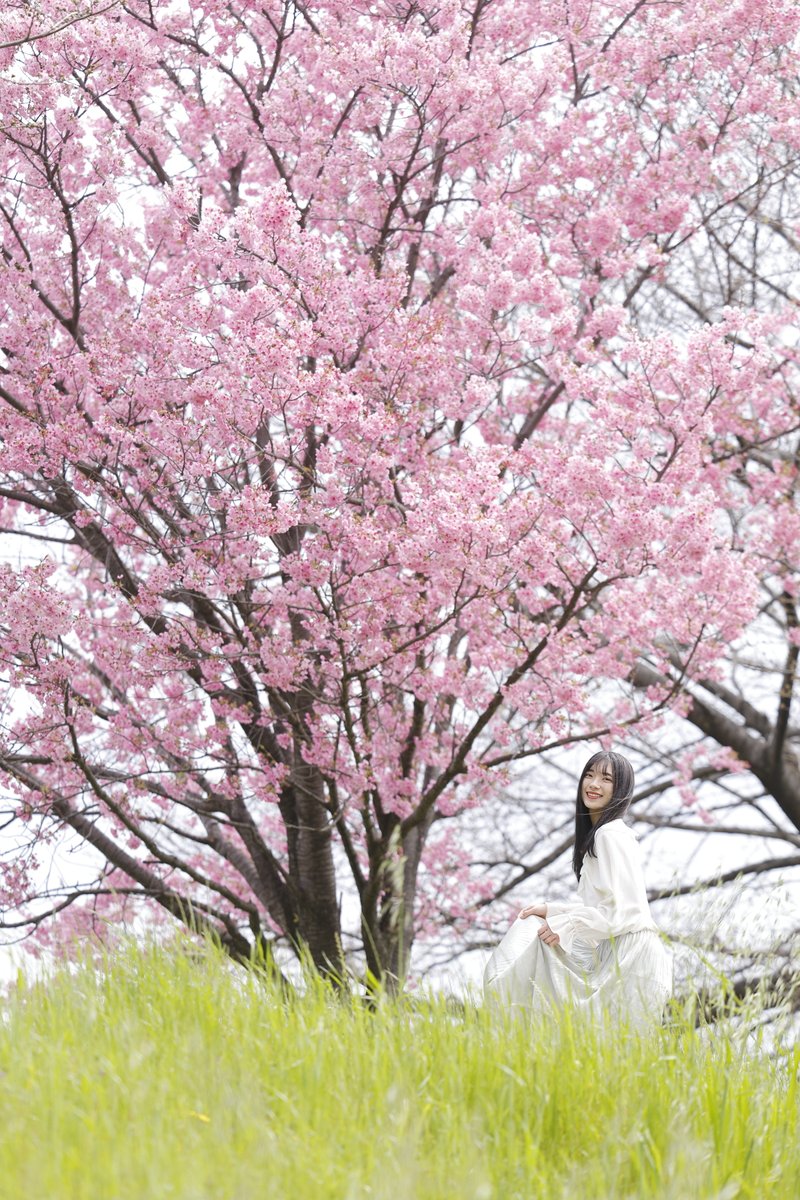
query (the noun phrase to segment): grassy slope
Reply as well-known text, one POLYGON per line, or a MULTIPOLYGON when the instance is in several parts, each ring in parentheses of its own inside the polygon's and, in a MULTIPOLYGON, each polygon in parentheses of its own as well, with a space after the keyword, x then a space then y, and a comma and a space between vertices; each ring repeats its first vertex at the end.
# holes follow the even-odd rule
POLYGON ((661 1030, 646 1038, 573 1027, 568 1020, 531 1032, 518 1022, 506 1027, 474 1009, 456 1018, 441 1005, 381 1005, 375 1013, 356 1003, 332 1000, 321 987, 289 1006, 255 980, 237 980, 216 956, 131 950, 114 958, 103 977, 86 968, 16 992, 0 1030, 0 1195, 5 1200, 356 1200, 527 1200, 535 1197, 725 1199, 800 1196, 800 1052, 773 1059, 743 1049, 731 1035, 717 1031, 661 1030))

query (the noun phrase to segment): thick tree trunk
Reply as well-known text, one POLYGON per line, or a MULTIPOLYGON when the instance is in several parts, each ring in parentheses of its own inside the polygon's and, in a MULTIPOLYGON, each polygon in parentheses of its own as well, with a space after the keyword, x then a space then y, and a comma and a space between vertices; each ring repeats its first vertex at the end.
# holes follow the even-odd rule
POLYGON ((426 838, 432 821, 428 818, 423 824, 414 826, 402 836, 398 821, 384 845, 380 860, 362 900, 362 922, 368 971, 373 978, 392 992, 401 990, 407 976, 415 934, 415 913, 418 873, 426 838))
POLYGON ((304 762, 298 748, 294 753, 290 784, 282 793, 281 806, 287 833, 289 869, 289 889, 293 899, 292 914, 293 927, 286 931, 297 948, 306 946, 315 966, 323 973, 343 977, 345 965, 343 956, 329 813, 324 801, 324 782, 317 768, 304 762))

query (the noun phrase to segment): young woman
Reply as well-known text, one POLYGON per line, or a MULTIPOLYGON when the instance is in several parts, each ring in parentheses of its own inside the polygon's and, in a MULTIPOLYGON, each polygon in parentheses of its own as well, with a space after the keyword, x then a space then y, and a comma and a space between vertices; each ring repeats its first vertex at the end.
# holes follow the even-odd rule
POLYGON ((638 1025, 659 1017, 672 990, 671 963, 649 911, 638 842, 623 820, 633 797, 634 773, 628 760, 615 752, 593 754, 582 770, 577 791, 573 868, 578 879, 577 901, 532 905, 523 909, 486 964, 483 989, 488 1000, 533 1012, 567 1004, 595 1013, 616 1013, 638 1025))

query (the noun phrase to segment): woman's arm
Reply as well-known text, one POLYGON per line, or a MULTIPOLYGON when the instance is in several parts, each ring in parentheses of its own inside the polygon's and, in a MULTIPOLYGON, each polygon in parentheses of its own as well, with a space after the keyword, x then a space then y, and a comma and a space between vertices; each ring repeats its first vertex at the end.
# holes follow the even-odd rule
POLYGON ((647 927, 650 922, 637 842, 627 826, 611 824, 597 829, 595 845, 598 859, 592 864, 592 885, 599 898, 594 906, 584 904, 579 901, 549 904, 545 909, 550 929, 557 935, 564 950, 569 952, 576 937, 593 944, 634 929, 647 927))
POLYGON ((550 926, 545 919, 547 916, 547 905, 535 905, 524 908, 519 915, 522 920, 532 916, 540 917, 544 922, 538 931, 538 936, 545 944, 552 945, 556 945, 560 943, 560 937, 550 926))

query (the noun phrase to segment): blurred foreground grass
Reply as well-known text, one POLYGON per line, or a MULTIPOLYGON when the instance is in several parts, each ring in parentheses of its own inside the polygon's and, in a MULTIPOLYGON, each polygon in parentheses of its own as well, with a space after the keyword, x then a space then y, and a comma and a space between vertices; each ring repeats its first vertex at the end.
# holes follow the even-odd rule
POLYGON ((439 1001, 381 1001, 374 1010, 311 983, 305 996, 287 1003, 276 988, 232 969, 216 953, 130 948, 111 957, 102 972, 87 965, 14 990, 5 1005, 0 1035, 0 1195, 5 1200, 476 1200, 648 1198, 722 1200, 800 1196, 800 1050, 770 1055, 729 1026, 695 1031, 687 1021, 642 1037, 618 1029, 602 1032, 564 1020, 531 1029, 470 1007, 458 1014, 439 1001))

